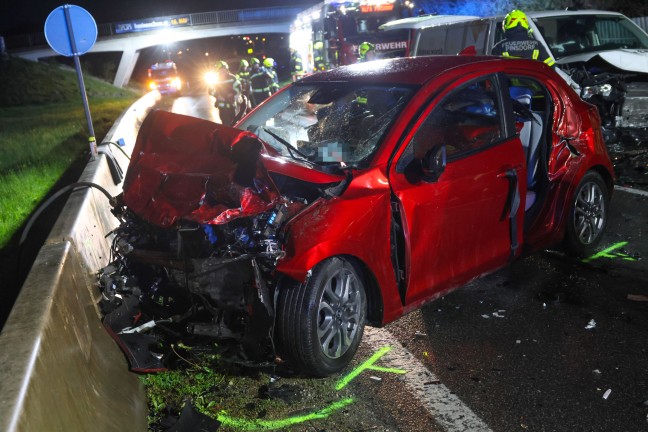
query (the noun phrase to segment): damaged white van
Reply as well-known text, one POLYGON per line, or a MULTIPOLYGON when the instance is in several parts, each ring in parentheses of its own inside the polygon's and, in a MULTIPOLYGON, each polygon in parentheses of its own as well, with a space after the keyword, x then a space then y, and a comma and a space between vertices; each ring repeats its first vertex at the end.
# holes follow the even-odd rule
MULTIPOLYGON (((562 11, 528 12, 529 24, 533 36, 544 44, 556 62, 556 68, 564 72, 564 76, 580 94, 583 99, 597 106, 601 117, 606 143, 611 144, 619 142, 634 143, 648 140, 648 34, 627 17, 619 13, 593 10, 568 10, 562 11)), ((381 27, 384 31, 408 32, 407 56, 418 56, 471 52, 473 46, 475 55, 489 54, 493 46, 503 38, 502 15, 486 18, 466 16, 422 16, 389 22, 381 27)))

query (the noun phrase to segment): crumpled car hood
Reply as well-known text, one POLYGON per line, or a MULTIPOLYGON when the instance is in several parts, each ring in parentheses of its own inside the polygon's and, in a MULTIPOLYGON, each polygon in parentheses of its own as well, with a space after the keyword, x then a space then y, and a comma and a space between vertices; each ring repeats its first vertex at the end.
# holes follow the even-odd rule
POLYGON ((563 57, 557 62, 561 64, 579 62, 587 62, 597 56, 613 66, 624 71, 633 72, 648 73, 648 50, 642 49, 620 49, 589 53, 563 57))
POLYGON ((161 111, 153 111, 147 116, 139 131, 123 187, 123 199, 126 206, 141 218, 152 224, 162 227, 173 226, 180 218, 204 224, 223 224, 239 217, 258 214, 277 205, 281 199, 279 192, 260 160, 259 156, 264 149, 264 144, 253 134, 197 118, 161 111))

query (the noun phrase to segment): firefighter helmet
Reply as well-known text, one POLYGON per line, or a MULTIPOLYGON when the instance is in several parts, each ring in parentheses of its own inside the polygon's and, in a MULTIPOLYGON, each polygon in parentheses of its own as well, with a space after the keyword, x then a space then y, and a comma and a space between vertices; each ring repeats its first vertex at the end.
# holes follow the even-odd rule
POLYGON ((240 69, 249 67, 249 62, 247 60, 243 59, 241 59, 239 66, 240 69))
POLYGON ((365 41, 360 44, 358 51, 361 58, 364 58, 369 51, 375 50, 375 45, 365 41))
POLYGON ((508 14, 507 14, 502 23, 503 29, 504 31, 514 28, 521 25, 524 29, 529 30, 528 20, 526 14, 520 10, 514 9, 508 14))
POLYGON ((324 45, 322 41, 315 41, 313 45, 313 49, 318 50, 319 50, 323 49, 324 45))
POLYGON ((250 63, 253 65, 260 65, 260 62, 258 58, 254 58, 254 57, 250 59, 250 63))
POLYGON ((219 72, 222 70, 228 71, 229 69, 229 68, 228 64, 224 61, 220 60, 222 61, 217 62, 215 66, 216 71, 219 72))
POLYGON ((267 68, 271 68, 274 67, 274 63, 275 63, 273 58, 268 57, 263 61, 263 65, 267 68))

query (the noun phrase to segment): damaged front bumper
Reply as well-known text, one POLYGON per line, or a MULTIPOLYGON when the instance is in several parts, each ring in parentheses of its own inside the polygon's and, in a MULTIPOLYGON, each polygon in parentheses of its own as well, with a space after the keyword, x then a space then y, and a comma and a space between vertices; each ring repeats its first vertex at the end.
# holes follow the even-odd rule
POLYGON ((275 269, 278 261, 285 256, 281 226, 308 204, 282 197, 259 159, 265 145, 252 134, 202 120, 159 111, 149 115, 141 127, 124 184, 124 194, 116 199, 113 213, 121 223, 112 233, 112 262, 99 272, 99 284, 102 294, 101 306, 105 326, 126 354, 134 371, 145 372, 164 369, 174 346, 199 344, 209 346, 226 358, 239 362, 264 363, 275 359, 272 330, 274 323, 274 294, 282 276, 275 269))

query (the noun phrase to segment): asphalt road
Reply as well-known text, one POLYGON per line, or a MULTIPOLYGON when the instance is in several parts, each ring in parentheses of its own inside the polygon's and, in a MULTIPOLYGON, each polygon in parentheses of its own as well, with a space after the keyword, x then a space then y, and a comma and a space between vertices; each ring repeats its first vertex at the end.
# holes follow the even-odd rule
MULTIPOLYGON (((427 387, 442 386, 457 403, 481 420, 491 431, 620 431, 635 432, 648 431, 648 240, 648 197, 617 190, 612 200, 609 224, 602 246, 605 252, 587 261, 573 259, 558 252, 546 251, 520 261, 507 268, 472 283, 384 328, 393 339, 384 343, 400 346, 412 355, 411 367, 399 365, 411 375, 415 369, 427 387), (417 368, 422 365, 434 378, 424 377, 417 368)), ((353 421, 345 420, 343 430, 327 424, 328 430, 471 431, 470 427, 440 419, 441 413, 410 390, 403 375, 373 373, 379 377, 363 373, 348 386, 358 399, 357 410, 361 412, 357 427, 350 427, 353 421)), ((209 97, 204 94, 163 101, 173 111, 209 119, 217 119, 209 97)), ((379 346, 364 342, 356 358, 356 364, 373 353, 379 346)), ((321 430, 314 425, 302 430, 321 430)), ((392 353, 386 353, 383 360, 388 361, 392 353)))
POLYGON ((648 246, 648 198, 618 191, 611 202, 611 218, 602 248, 623 245, 587 263, 553 252, 544 252, 520 261, 505 269, 468 285, 386 327, 402 343, 494 431, 648 431, 648 300, 648 246), (416 332, 424 333, 426 337, 416 336, 416 332))

